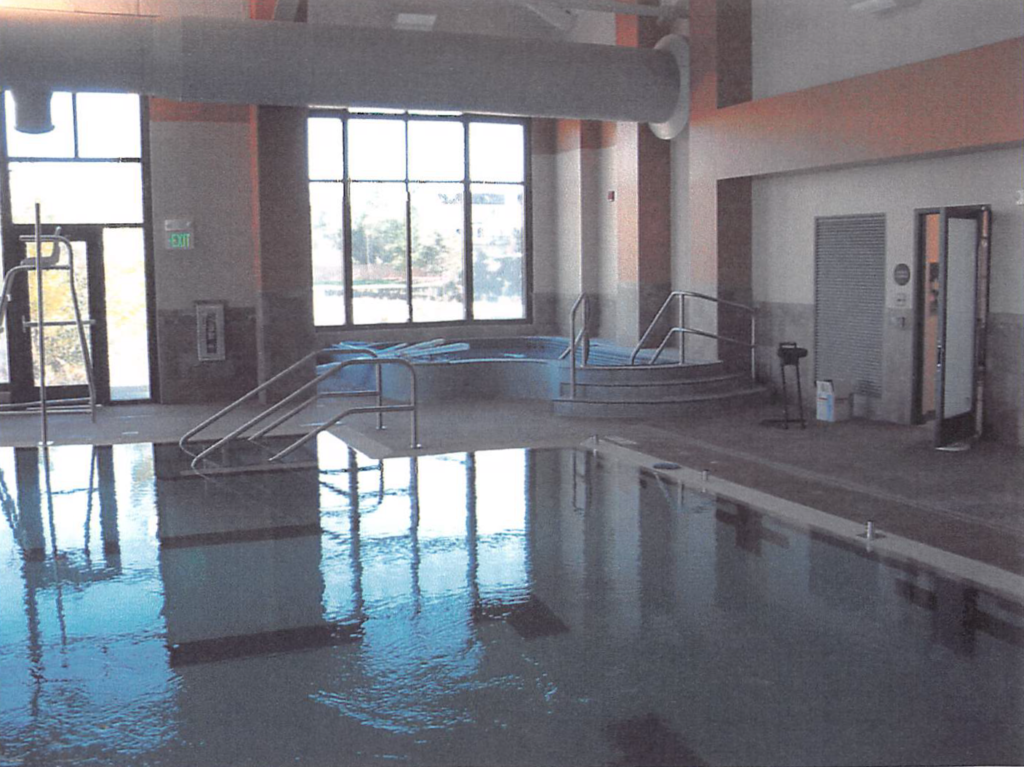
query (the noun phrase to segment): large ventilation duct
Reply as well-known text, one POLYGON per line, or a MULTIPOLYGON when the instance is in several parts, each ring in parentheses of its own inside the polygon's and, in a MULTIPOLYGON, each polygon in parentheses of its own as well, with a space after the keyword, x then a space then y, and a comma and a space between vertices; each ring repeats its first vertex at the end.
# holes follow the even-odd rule
POLYGON ((52 97, 52 91, 44 87, 19 87, 18 91, 12 93, 15 104, 16 130, 24 133, 37 134, 46 133, 54 129, 50 109, 50 104, 52 97))
POLYGON ((679 57, 668 51, 438 33, 195 17, 169 18, 13 10, 0 10, 0 86, 13 89, 133 92, 187 101, 303 106, 334 105, 484 112, 532 116, 663 123, 678 114, 683 93, 688 92, 688 74, 679 57))

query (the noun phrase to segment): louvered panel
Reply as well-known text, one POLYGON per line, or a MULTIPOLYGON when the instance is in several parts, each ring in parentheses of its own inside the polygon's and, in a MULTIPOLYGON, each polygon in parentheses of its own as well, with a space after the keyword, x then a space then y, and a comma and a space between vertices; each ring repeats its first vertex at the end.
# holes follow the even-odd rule
POLYGON ((856 393, 880 397, 882 389, 882 339, 884 314, 885 262, 885 215, 866 215, 820 218, 816 220, 815 267, 815 378, 841 380, 852 386, 856 393))

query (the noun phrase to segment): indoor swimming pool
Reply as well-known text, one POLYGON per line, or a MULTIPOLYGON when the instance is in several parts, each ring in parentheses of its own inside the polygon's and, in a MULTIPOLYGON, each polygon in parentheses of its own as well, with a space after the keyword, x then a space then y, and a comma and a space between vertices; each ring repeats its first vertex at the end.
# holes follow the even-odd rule
POLYGON ((1021 764, 1024 760, 1024 607, 1018 599, 913 560, 881 554, 867 542, 803 527, 596 449, 513 449, 372 460, 326 434, 287 470, 195 476, 175 444, 52 447, 47 465, 37 449, 0 449, 0 765, 333 765, 391 763, 438 765, 738 765, 1021 764))

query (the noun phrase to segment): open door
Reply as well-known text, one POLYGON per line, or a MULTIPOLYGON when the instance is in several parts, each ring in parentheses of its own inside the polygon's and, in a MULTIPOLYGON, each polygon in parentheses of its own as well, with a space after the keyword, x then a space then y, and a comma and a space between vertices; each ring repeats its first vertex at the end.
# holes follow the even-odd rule
POLYGON ((942 208, 939 212, 939 266, 937 352, 935 394, 935 422, 934 443, 937 448, 953 449, 981 433, 985 356, 985 334, 988 312, 989 247, 991 232, 991 210, 988 205, 942 208))

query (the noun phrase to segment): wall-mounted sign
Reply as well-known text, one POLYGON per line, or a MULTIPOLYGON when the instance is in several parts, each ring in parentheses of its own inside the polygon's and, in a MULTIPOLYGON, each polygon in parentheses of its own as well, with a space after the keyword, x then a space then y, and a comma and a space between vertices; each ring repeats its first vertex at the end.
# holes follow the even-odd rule
POLYGON ((226 359, 224 316, 225 307, 223 302, 195 302, 196 315, 197 343, 198 360, 203 361, 217 361, 226 359))
POLYGON ((911 271, 909 266, 904 263, 899 263, 894 267, 893 278, 897 285, 904 286, 909 283, 911 276, 911 271))
POLYGON ((194 240, 193 221, 190 219, 168 219, 164 221, 164 244, 166 249, 171 250, 194 249, 194 240))

